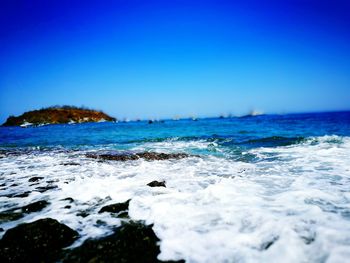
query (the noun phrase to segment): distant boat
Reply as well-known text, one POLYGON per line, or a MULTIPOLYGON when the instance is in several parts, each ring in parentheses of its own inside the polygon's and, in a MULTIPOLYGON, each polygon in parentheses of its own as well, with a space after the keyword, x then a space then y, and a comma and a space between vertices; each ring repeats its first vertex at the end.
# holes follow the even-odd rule
POLYGON ((25 128, 31 127, 34 126, 33 123, 32 123, 25 121, 24 123, 20 125, 20 127, 25 128))
POLYGON ((254 111, 251 111, 249 115, 251 116, 255 116, 264 115, 264 113, 260 111, 252 110, 254 111))
POLYGON ((254 110, 253 110, 246 115, 241 116, 241 118, 250 117, 259 116, 264 115, 264 113, 260 111, 254 110))

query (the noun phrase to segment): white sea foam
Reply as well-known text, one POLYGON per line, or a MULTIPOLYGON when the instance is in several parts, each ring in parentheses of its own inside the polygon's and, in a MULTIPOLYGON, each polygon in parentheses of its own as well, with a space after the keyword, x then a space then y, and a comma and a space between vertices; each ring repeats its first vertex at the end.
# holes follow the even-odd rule
POLYGON ((216 148, 219 145, 215 142, 209 142, 205 140, 182 141, 177 139, 170 139, 165 141, 159 142, 148 142, 138 146, 133 147, 132 150, 137 151, 151 151, 164 152, 168 153, 176 151, 202 150, 204 149, 208 150, 213 149, 220 150, 216 148))
MULTIPOLYGON (((79 231, 82 236, 80 242, 89 237, 101 236, 110 232, 111 228, 120 225, 120 220, 107 213, 97 213, 102 206, 131 199, 129 213, 132 219, 141 220, 154 224, 153 229, 161 241, 159 260, 184 259, 189 262, 346 262, 350 256, 350 137, 325 136, 315 138, 311 138, 300 144, 273 148, 258 148, 246 152, 257 156, 255 163, 246 163, 210 156, 186 158, 179 160, 159 161, 99 162, 85 157, 82 152, 48 152, 39 154, 11 155, 0 159, 2 187, 0 201, 2 211, 13 207, 25 205, 38 200, 47 199, 51 204, 41 212, 29 214, 20 220, 4 223, 0 226, 6 230, 22 222, 29 222, 41 218, 52 217, 79 231), (20 193, 46 185, 54 185, 59 187, 42 193, 33 190, 26 198, 10 198, 2 196, 14 193, 20 193), (146 184, 154 180, 165 180, 168 188, 151 188, 146 184), (44 177, 37 186, 27 180, 34 176, 44 177), (76 215, 82 211, 88 212, 88 216, 83 217, 76 215), (75 199, 73 203, 63 199, 68 197, 75 199)), ((184 151, 193 147, 211 147, 206 141, 173 142, 149 143, 135 150, 153 149, 161 152, 174 151, 184 151)))

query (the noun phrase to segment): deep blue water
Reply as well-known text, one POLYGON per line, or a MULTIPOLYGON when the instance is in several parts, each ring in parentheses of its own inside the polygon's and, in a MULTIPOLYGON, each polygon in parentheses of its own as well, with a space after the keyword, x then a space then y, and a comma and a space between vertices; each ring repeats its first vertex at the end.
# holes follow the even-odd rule
POLYGON ((62 125, 51 125, 33 128, 5 127, 0 127, 0 148, 21 148, 32 147, 51 148, 60 147, 72 149, 89 148, 127 149, 146 142, 153 142, 170 140, 187 141, 194 141, 199 140, 212 141, 224 147, 233 148, 247 148, 283 146, 299 142, 308 137, 329 135, 350 136, 350 112, 332 112, 326 113, 291 114, 285 115, 268 115, 240 118, 211 118, 194 120, 181 120, 177 121, 167 120, 150 124, 146 121, 121 123, 94 123, 62 125))
POLYGON ((12 208, 17 209, 34 202, 45 200, 50 204, 41 211, 26 214, 23 218, 0 222, 0 235, 19 224, 50 217, 57 220, 78 231, 80 237, 75 247, 88 238, 97 238, 110 234, 112 229, 121 224, 121 220, 114 215, 99 212, 102 206, 131 200, 128 211, 131 220, 141 220, 152 226, 160 241, 160 260, 184 260, 191 263, 264 262, 346 262, 350 255, 350 112, 269 115, 241 118, 215 118, 158 122, 96 123, 45 126, 33 128, 0 127, 0 213, 12 208), (148 151, 161 152, 185 152, 191 154, 187 158, 156 161, 142 159, 126 161, 99 160, 88 156, 92 152, 97 154, 116 150, 138 152, 148 151), (166 187, 149 187, 148 183, 156 180, 165 182, 166 187), (80 217, 82 211, 87 217, 80 217))

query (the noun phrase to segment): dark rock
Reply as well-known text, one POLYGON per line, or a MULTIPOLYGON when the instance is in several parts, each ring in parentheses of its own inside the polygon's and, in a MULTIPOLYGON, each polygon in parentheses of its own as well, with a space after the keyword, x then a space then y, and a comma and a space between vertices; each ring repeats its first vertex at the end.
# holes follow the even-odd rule
POLYGON ((41 200, 22 207, 18 208, 11 209, 4 212, 0 213, 0 222, 4 222, 17 220, 21 218, 26 214, 29 213, 36 212, 40 211, 48 205, 50 203, 44 200, 41 200))
POLYGON ((48 205, 49 205, 49 202, 45 201, 46 200, 42 200, 30 204, 26 206, 22 207, 22 212, 25 213, 37 212, 40 211, 48 205))
POLYGON ((17 197, 22 198, 29 196, 30 193, 32 193, 28 191, 26 192, 25 192, 18 194, 13 195, 13 197, 17 197))
POLYGON ((149 119, 148 124, 151 124, 155 122, 153 120, 150 120, 149 119))
POLYGON ((90 213, 86 211, 79 211, 76 215, 84 218, 90 215, 90 213))
POLYGON ((97 226, 107 226, 107 223, 105 221, 101 220, 97 220, 96 223, 97 226))
POLYGON ((36 182, 44 178, 45 177, 36 176, 38 177, 32 177, 27 181, 30 182, 36 182))
POLYGON ((148 161, 157 160, 161 160, 176 159, 180 159, 184 158, 189 157, 189 155, 184 153, 169 153, 171 154, 164 153, 148 152, 145 152, 141 153, 137 153, 136 155, 140 158, 142 158, 148 161))
POLYGON ((70 209, 71 207, 72 206, 68 205, 64 207, 66 209, 70 209))
POLYGON ((70 251, 62 262, 72 262, 76 263, 91 262, 96 262, 105 263, 110 262, 127 263, 131 262, 140 263, 152 263, 161 262, 156 258, 160 252, 159 247, 157 243, 159 240, 153 231, 151 225, 147 226, 139 222, 128 222, 117 228, 113 234, 99 239, 91 239, 84 242, 81 246, 70 251))
POLYGON ((114 213, 119 213, 125 211, 127 211, 129 207, 129 204, 130 200, 125 201, 127 202, 121 203, 117 203, 105 206, 100 209, 99 213, 107 212, 114 213))
POLYGON ((73 162, 69 162, 67 163, 63 163, 60 165, 67 166, 78 166, 81 164, 73 162))
POLYGON ((123 211, 118 214, 118 218, 127 219, 129 219, 130 218, 128 212, 129 211, 123 211))
POLYGON ((123 161, 136 160, 141 158, 146 160, 149 161, 159 160, 180 159, 190 157, 190 155, 183 153, 166 153, 146 152, 143 152, 139 153, 117 153, 101 154, 91 153, 86 155, 87 157, 96 159, 105 160, 123 161))
POLYGON ((0 223, 11 221, 17 220, 23 217, 23 213, 19 212, 15 212, 12 210, 8 211, 2 212, 0 214, 0 223))
POLYGON ((3 232, 5 230, 2 228, 0 228, 0 232, 3 232))
POLYGON ((270 248, 279 238, 280 237, 273 237, 272 239, 266 242, 261 245, 261 250, 266 250, 270 248))
POLYGON ((24 192, 22 193, 14 193, 2 195, 0 195, 0 197, 5 197, 10 198, 19 197, 23 198, 21 197, 26 197, 31 193, 29 192, 24 192))
POLYGON ((60 200, 64 201, 69 201, 70 203, 74 202, 74 199, 70 197, 66 198, 60 200))
POLYGON ((166 181, 160 181, 162 182, 157 181, 153 181, 147 184, 147 185, 151 187, 166 187, 165 182, 166 181))
POLYGON ((67 226, 58 222, 59 221, 49 218, 41 219, 31 223, 21 224, 11 229, 7 230, 0 242, 0 262, 34 262, 53 262, 58 260, 61 256, 62 248, 66 247, 73 243, 78 237, 78 233, 67 226))
POLYGON ((39 187, 35 188, 35 191, 37 191, 41 193, 46 192, 46 191, 58 188, 58 187, 53 185, 49 185, 47 186, 39 187))
POLYGON ((91 158, 103 160, 123 161, 136 160, 140 158, 134 154, 129 154, 131 153, 125 154, 97 154, 93 153, 91 154, 90 154, 85 155, 89 158, 91 158))

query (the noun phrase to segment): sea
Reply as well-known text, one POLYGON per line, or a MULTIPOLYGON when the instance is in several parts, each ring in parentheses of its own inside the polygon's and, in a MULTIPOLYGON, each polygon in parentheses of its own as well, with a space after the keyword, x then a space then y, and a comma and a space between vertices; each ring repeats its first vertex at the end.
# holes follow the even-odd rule
POLYGON ((0 127, 0 212, 42 200, 49 201, 49 205, 40 211, 26 214, 22 218, 0 223, 0 237, 9 229, 21 223, 34 221, 43 218, 53 218, 79 232, 81 238, 72 245, 77 246, 87 239, 107 236, 122 220, 108 213, 98 213, 102 206, 130 200, 129 215, 132 220, 140 220, 147 224, 153 224, 153 229, 158 238, 161 253, 157 256, 161 260, 184 260, 188 262, 350 262, 350 112, 321 113, 248 116, 244 117, 167 120, 151 123, 147 121, 50 125, 39 127, 0 127), (143 159, 123 161, 93 159, 86 155, 93 153, 138 153, 146 151, 164 153, 188 153, 189 158, 148 161, 143 159), (155 180, 165 182, 166 187, 148 187, 148 183, 155 180))

